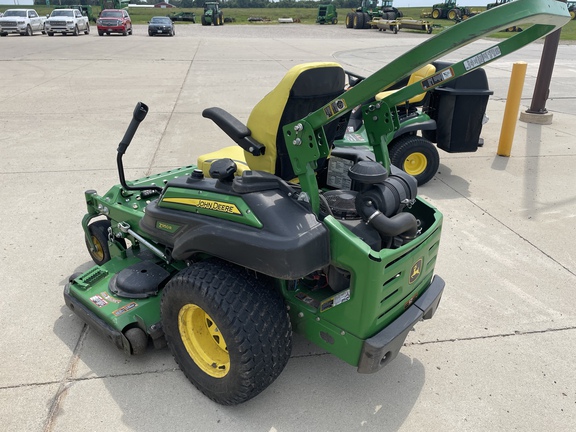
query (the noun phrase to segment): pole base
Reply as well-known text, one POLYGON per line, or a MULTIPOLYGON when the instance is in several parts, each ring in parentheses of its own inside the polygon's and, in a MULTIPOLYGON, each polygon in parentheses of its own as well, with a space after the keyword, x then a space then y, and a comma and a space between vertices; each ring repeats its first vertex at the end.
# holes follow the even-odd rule
POLYGON ((519 120, 528 123, 543 125, 548 125, 552 124, 553 114, 548 112, 544 113, 530 113, 526 111, 520 113, 519 120))

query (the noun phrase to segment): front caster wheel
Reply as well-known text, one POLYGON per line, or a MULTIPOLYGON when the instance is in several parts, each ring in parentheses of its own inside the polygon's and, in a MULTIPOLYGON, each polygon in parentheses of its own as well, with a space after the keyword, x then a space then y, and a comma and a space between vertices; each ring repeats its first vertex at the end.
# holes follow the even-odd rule
MULTIPOLYGON (((111 225, 108 220, 99 220, 90 224, 88 227, 92 241, 95 246, 96 250, 91 250, 88 239, 85 240, 88 251, 95 264, 101 265, 109 261, 111 258, 110 250, 108 244, 108 229, 111 225)), ((116 239, 125 249, 127 247, 124 239, 116 239)))
POLYGON ((416 178, 419 186, 423 185, 433 178, 437 171, 439 166, 439 157, 437 149, 431 142, 424 138, 413 135, 398 138, 389 148, 390 161, 394 165, 416 178))
POLYGON ((206 260, 184 269, 169 282, 163 292, 161 307, 162 323, 168 345, 175 359, 186 376, 199 390, 212 400, 223 405, 237 405, 255 397, 272 383, 285 367, 291 353, 291 325, 283 299, 278 295, 269 279, 262 276, 255 278, 244 269, 220 260, 206 260))

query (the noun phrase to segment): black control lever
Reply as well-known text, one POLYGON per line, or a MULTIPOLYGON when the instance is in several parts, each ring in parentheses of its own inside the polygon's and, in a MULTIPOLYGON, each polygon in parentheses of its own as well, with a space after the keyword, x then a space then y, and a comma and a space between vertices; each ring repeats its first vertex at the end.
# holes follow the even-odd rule
POLYGON ((118 147, 118 153, 123 155, 131 142, 138 128, 140 123, 144 120, 148 112, 148 106, 142 102, 138 102, 134 110, 132 120, 125 134, 118 147))
POLYGON ((124 136, 119 145, 117 151, 117 164, 120 183, 125 190, 130 190, 149 191, 149 194, 153 192, 162 192, 162 188, 157 186, 130 186, 126 183, 122 159, 122 157, 130 144, 139 126, 139 125, 146 116, 148 112, 148 106, 142 102, 138 102, 134 110, 131 122, 126 131, 124 136))

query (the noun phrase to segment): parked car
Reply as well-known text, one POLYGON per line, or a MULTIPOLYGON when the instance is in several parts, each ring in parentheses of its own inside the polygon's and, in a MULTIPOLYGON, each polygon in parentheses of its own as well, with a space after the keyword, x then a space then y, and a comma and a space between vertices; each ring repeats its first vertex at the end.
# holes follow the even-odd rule
POLYGON ((79 35, 80 31, 82 31, 86 34, 90 34, 90 27, 88 18, 82 14, 80 10, 76 9, 54 9, 50 16, 45 22, 45 29, 48 36, 52 36, 56 33, 60 33, 63 35, 71 34, 75 36, 79 35))
POLYGON ((122 9, 103 9, 97 20, 97 27, 99 36, 108 35, 112 33, 119 33, 125 36, 133 33, 133 29, 131 19, 127 11, 122 9))
POLYGON ((0 13, 0 36, 6 36, 10 33, 16 33, 25 36, 32 36, 36 31, 44 33, 44 23, 46 19, 45 17, 40 17, 36 11, 32 9, 7 9, 4 14, 0 13))
POLYGON ((148 24, 148 32, 149 36, 153 36, 161 34, 165 34, 171 36, 175 36, 175 30, 174 25, 170 18, 161 16, 152 17, 148 24))

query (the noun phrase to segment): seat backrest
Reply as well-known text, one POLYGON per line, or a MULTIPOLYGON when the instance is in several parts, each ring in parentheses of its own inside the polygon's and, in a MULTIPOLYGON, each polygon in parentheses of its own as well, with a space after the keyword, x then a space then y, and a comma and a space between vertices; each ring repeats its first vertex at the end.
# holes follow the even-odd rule
MULTIPOLYGON (((283 126, 302 118, 326 104, 344 91, 345 79, 345 72, 339 64, 331 62, 317 62, 298 65, 291 68, 278 85, 255 106, 250 115, 247 124, 253 138, 265 146, 265 154, 256 157, 245 151, 245 157, 250 169, 264 171, 274 174, 286 180, 290 180, 295 177, 286 147, 282 130, 283 126)), ((323 128, 329 141, 333 141, 338 123, 333 122, 323 128)))
MULTIPOLYGON (((435 66, 431 64, 428 64, 411 74, 407 85, 413 84, 421 80, 434 74, 436 70, 435 66)), ((420 102, 425 98, 426 92, 423 92, 409 99, 408 104, 416 104, 420 102)))
MULTIPOLYGON (((427 64, 421 68, 411 74, 406 85, 407 86, 411 85, 423 79, 432 75, 436 72, 436 67, 431 64, 427 64)), ((408 100, 408 105, 414 105, 420 103, 424 98, 427 92, 423 92, 414 96, 408 100)), ((378 93, 375 97, 377 101, 381 100, 393 93, 399 90, 395 89, 393 90, 389 90, 378 93)))

